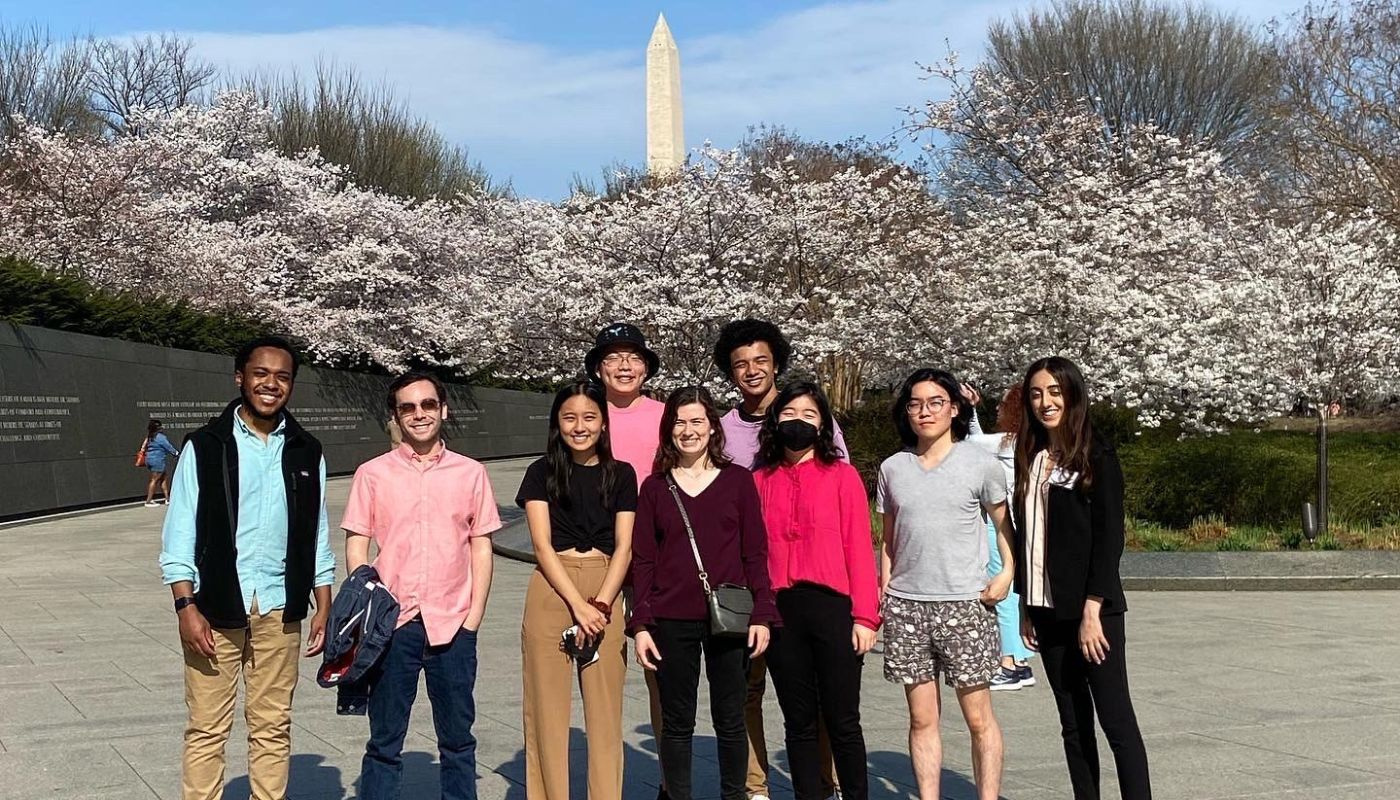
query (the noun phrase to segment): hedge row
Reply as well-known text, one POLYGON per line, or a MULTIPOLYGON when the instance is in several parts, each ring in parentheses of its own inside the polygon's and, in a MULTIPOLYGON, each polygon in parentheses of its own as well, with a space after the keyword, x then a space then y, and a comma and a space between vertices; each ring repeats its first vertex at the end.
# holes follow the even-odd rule
MULTIPOLYGON (((1182 437, 1176 430, 1136 430, 1130 415, 1115 409, 1095 408, 1095 425, 1116 443, 1126 479, 1125 511, 1134 519, 1184 529, 1196 520, 1214 516, 1231 525, 1298 526, 1303 503, 1316 497, 1316 438, 1307 432, 1241 430, 1219 435, 1182 437)), ((1364 526, 1400 522, 1400 432, 1331 433, 1329 438, 1330 512, 1333 521, 1364 526)), ((853 461, 872 490, 880 461, 901 447, 889 416, 889 397, 874 397, 840 421, 853 461)), ((990 424, 990 416, 984 413, 983 422, 990 424)))
POLYGON ((128 293, 110 293, 98 290, 78 279, 49 273, 20 259, 0 257, 0 322, 37 326, 154 345, 221 354, 233 354, 241 344, 269 331, 257 321, 233 315, 218 315, 197 311, 174 301, 128 293))

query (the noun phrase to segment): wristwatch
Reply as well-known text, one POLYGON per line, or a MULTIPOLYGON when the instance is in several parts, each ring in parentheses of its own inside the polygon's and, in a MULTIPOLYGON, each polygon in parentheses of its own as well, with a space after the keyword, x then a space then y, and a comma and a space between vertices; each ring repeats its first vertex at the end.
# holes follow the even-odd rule
POLYGON ((177 614, 186 607, 195 604, 196 601, 194 596, 182 596, 174 599, 174 608, 177 614))

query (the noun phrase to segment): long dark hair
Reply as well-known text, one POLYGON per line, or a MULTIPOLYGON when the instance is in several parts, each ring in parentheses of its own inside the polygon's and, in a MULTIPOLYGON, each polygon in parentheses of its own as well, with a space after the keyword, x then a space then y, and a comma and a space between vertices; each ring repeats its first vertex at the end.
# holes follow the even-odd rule
POLYGON ((820 417, 820 432, 814 447, 815 456, 824 463, 833 464, 844 455, 834 442, 834 419, 827 397, 817 384, 805 380, 790 384, 782 389, 766 411, 760 432, 758 453, 755 460, 754 468, 772 468, 781 464, 785 457, 785 448, 779 440, 777 431, 782 410, 794 400, 804 396, 811 397, 818 409, 820 417))
POLYGON ((707 448, 707 454, 712 465, 718 467, 726 466, 732 462, 725 453, 725 439, 718 411, 711 395, 703 386, 689 386, 677 389, 668 397, 658 431, 659 443, 653 466, 653 474, 665 474, 680 464, 681 454, 673 439, 673 431, 680 407, 692 404, 699 404, 703 407, 712 429, 707 448))
POLYGON ((950 372, 929 368, 922 368, 915 371, 906 378, 891 408, 891 417, 902 441, 909 448, 918 444, 918 437, 908 417, 907 407, 912 398, 913 389, 918 383, 931 382, 943 388, 954 408, 951 426, 954 442, 962 441, 969 433, 973 411, 971 404, 963 397, 961 385, 956 377, 950 372))
POLYGON ((1015 447, 1016 498, 1024 498, 1027 492, 1032 464, 1037 453, 1051 446, 1049 431, 1037 417, 1031 406, 1031 386, 1033 377, 1044 370, 1054 378, 1060 389, 1063 409, 1059 425, 1061 449, 1055 453, 1057 468, 1080 475, 1078 489, 1089 490, 1093 480, 1091 456, 1094 435, 1089 415, 1089 398, 1083 374, 1071 360, 1058 356, 1038 359, 1028 367, 1022 385, 1022 417, 1015 447))
POLYGON ((162 426, 162 422, 157 419, 149 419, 148 424, 147 433, 146 437, 148 441, 152 440, 155 434, 161 430, 162 426))
POLYGON ((611 451, 608 412, 605 391, 601 385, 592 381, 578 381, 565 386, 556 393, 549 416, 547 446, 545 456, 547 466, 546 491, 549 501, 566 508, 570 506, 569 487, 574 467, 573 452, 564 440, 560 427, 559 415, 563 405, 570 399, 577 396, 585 396, 598 407, 603 426, 594 449, 604 474, 600 487, 600 498, 605 508, 609 507, 617 482, 618 465, 611 451))

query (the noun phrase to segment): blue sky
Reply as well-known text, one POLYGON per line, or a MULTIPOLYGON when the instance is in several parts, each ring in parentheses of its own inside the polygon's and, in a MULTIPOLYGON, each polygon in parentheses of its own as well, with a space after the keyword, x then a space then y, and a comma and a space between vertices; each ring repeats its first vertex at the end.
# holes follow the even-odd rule
MULTIPOLYGON (((494 177, 509 180, 521 195, 558 200, 576 173, 595 180, 608 164, 644 162, 644 49, 658 12, 664 12, 681 50, 687 147, 735 144, 753 124, 781 124, 809 139, 838 140, 857 135, 878 140, 895 134, 906 119, 904 109, 936 96, 939 87, 923 79, 918 64, 937 61, 951 48, 971 62, 979 54, 987 21, 1029 8, 1032 3, 1007 0, 878 0, 816 3, 793 0, 709 0, 705 2, 563 1, 428 2, 424 0, 235 2, 156 0, 0 0, 0 22, 44 24, 55 34, 92 33, 103 37, 172 30, 193 39, 202 56, 235 73, 260 67, 309 71, 320 58, 354 66, 366 77, 391 83, 417 114, 431 120, 446 137, 467 147, 494 177)), ((1280 4, 1263 0, 1218 1, 1215 5, 1260 22, 1279 12, 1280 4)), ((901 153, 915 157, 918 145, 904 143, 901 153)))

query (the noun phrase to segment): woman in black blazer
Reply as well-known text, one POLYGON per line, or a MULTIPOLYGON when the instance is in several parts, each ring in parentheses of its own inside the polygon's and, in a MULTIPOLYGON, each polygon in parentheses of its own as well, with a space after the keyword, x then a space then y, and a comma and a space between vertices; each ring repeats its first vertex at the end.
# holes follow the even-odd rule
POLYGON ((1123 476, 1112 446, 1094 436, 1088 414, 1089 401, 1082 375, 1073 362, 1057 356, 1034 361, 1022 382, 1025 411, 1017 440, 1014 510, 1016 525, 1016 589, 1022 600, 1022 635, 1028 647, 1039 651, 1057 706, 1075 800, 1100 800, 1100 775, 1094 716, 1095 710, 1114 757, 1123 800, 1151 800, 1151 789, 1146 752, 1131 701, 1127 679, 1124 616, 1126 606, 1118 568, 1124 545, 1123 476))

